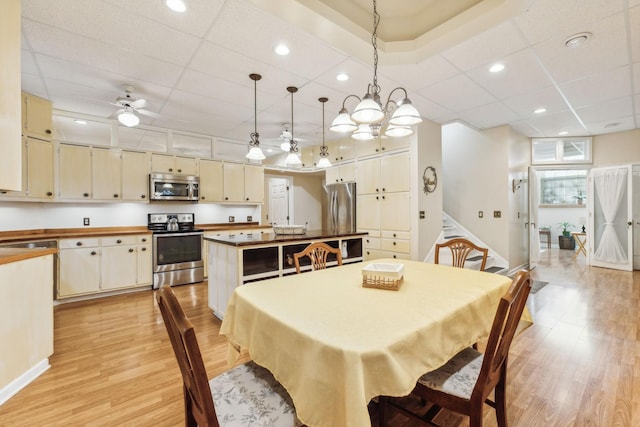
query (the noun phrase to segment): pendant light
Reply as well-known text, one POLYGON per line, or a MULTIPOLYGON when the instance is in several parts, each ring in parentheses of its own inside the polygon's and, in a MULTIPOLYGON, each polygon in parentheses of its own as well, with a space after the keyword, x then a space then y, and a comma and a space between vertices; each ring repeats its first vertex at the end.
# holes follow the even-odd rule
POLYGON ((374 55, 373 82, 368 85, 367 92, 362 99, 355 95, 349 95, 343 101, 341 110, 330 126, 330 130, 336 132, 352 132, 352 138, 365 141, 372 140, 380 135, 381 128, 386 127, 385 135, 392 137, 400 137, 412 134, 413 130, 410 126, 422 122, 419 112, 412 104, 405 89, 399 86, 391 91, 383 107, 380 95, 381 89, 377 81, 378 54, 377 49, 377 30, 380 20, 380 16, 377 11, 377 1, 373 0, 373 24, 372 43, 374 55), (349 113, 345 106, 346 101, 353 96, 359 101, 352 114, 349 113), (401 101, 392 100, 391 96, 397 91, 401 91, 405 94, 401 101))
POLYGON ((323 168, 332 167, 331 163, 328 158, 329 154, 328 152, 328 148, 325 144, 325 103, 329 100, 325 96, 318 99, 322 104, 322 144, 320 148, 320 159, 317 165, 319 168, 323 168))
POLYGON ((297 142, 295 141, 294 134, 293 108, 293 94, 297 92, 298 88, 290 86, 291 87, 287 87, 287 91, 291 94, 291 138, 289 144, 289 153, 285 160, 285 165, 290 166, 298 166, 302 163, 300 158, 297 153, 299 151, 297 147, 297 142))
POLYGON ((250 134, 250 139, 249 146, 251 147, 249 151, 245 157, 250 160, 260 161, 266 158, 260 147, 259 137, 259 133, 257 131, 257 81, 261 79, 261 75, 257 74, 250 74, 249 76, 254 82, 254 132, 250 134))

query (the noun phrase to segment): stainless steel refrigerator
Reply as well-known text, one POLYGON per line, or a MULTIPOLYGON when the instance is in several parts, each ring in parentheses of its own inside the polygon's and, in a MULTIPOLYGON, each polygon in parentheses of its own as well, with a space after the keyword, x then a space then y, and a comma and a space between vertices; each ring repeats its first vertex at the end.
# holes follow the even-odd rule
POLYGON ((322 201, 322 222, 323 230, 340 233, 345 233, 356 232, 356 182, 341 183, 327 184, 323 185, 324 191, 324 197, 322 201))

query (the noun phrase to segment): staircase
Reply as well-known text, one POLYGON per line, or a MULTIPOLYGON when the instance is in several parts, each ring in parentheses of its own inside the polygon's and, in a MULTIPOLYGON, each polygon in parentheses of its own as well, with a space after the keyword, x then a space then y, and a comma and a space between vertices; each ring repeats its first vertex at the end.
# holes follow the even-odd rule
MULTIPOLYGON (((489 247, 475 236, 445 213, 443 213, 443 222, 442 231, 439 236, 436 243, 441 243, 454 238, 464 238, 481 247, 489 247)), ((493 273, 504 274, 508 274, 508 262, 490 248, 489 249, 486 266, 484 271, 493 273)), ((472 252, 465 263, 465 268, 479 270, 482 262, 482 255, 478 252, 472 252)), ((451 264, 451 252, 447 250, 441 250, 440 255, 440 264, 451 264)), ((435 251, 435 243, 423 261, 433 263, 435 251)))

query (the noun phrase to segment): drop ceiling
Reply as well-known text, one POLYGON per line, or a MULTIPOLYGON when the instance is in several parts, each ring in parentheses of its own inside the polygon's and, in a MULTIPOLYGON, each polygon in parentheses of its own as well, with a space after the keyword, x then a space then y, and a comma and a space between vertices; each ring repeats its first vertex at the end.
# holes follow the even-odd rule
MULTIPOLYGON (((291 124, 291 98, 285 87, 294 85, 300 89, 294 96, 294 136, 301 139, 302 146, 322 143, 322 107, 317 98, 328 97, 325 113, 327 128, 348 94, 364 95, 373 75, 373 50, 371 46, 372 3, 368 0, 185 0, 188 10, 181 15, 168 9, 162 0, 22 0, 22 90, 50 99, 57 111, 114 119, 116 97, 123 96, 122 84, 130 84, 137 88, 133 96, 146 99, 155 117, 141 116, 141 124, 185 132, 180 144, 200 144, 201 140, 188 134, 204 134, 239 143, 240 157, 254 127, 254 92, 250 72, 263 75, 257 86, 258 131, 263 144, 276 147, 285 123, 291 124), (281 42, 290 47, 289 56, 277 56, 272 49, 281 42), (343 72, 351 76, 347 82, 336 81, 336 74, 343 72)), ((381 20, 378 39, 379 58, 378 79, 384 97, 398 85, 406 88, 412 101, 425 118, 440 124, 459 120, 480 130, 508 124, 528 137, 586 136, 634 129, 640 126, 640 0, 473 0, 449 1, 377 0, 381 20), (579 48, 567 48, 563 41, 580 32, 591 32, 589 41, 579 48), (498 61, 506 66, 504 72, 492 74, 487 69, 498 61), (542 114, 532 112, 539 107, 547 108, 542 114)), ((326 140, 343 137, 326 131, 326 140)))

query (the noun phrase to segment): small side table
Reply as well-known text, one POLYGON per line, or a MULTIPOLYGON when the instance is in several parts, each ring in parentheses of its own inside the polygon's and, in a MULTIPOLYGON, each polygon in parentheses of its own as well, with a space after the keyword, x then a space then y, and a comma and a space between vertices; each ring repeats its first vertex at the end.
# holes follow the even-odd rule
POLYGON ((580 232, 571 232, 571 234, 573 238, 578 246, 573 258, 574 261, 581 252, 585 257, 586 259, 587 255, 585 245, 587 241, 586 233, 580 232))
POLYGON ((540 228, 539 231, 539 235, 542 236, 546 236, 546 238, 547 248, 550 249, 551 247, 551 238, 550 229, 546 228, 540 228))

